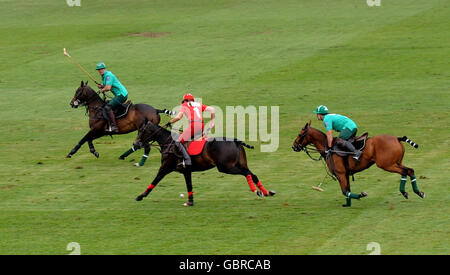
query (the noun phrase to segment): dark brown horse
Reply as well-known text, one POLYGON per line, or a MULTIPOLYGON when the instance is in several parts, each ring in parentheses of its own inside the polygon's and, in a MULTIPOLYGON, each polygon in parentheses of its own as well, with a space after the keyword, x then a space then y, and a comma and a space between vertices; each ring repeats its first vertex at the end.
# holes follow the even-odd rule
MULTIPOLYGON (((143 104, 135 104, 131 105, 126 116, 122 118, 117 119, 117 124, 119 128, 119 133, 112 133, 108 131, 108 126, 109 124, 103 112, 106 101, 99 96, 91 87, 81 81, 81 85, 77 89, 73 98, 70 102, 71 108, 77 108, 81 105, 86 107, 86 111, 89 115, 89 124, 90 130, 78 143, 70 152, 66 157, 71 158, 85 142, 88 142, 92 154, 98 158, 99 156, 94 147, 92 141, 105 135, 122 134, 126 134, 138 130, 147 121, 157 124, 160 122, 160 113, 172 114, 167 109, 161 110, 156 109, 149 105, 143 104)), ((123 159, 128 155, 135 150, 134 147, 122 155, 119 159, 123 159)), ((146 147, 146 155, 150 151, 150 147, 146 147)))
MULTIPOLYGON (((413 169, 403 165, 402 161, 405 151, 405 149, 401 141, 406 141, 416 148, 419 146, 405 137, 397 137, 389 135, 378 135, 367 139, 364 149, 359 161, 353 159, 350 155, 344 156, 340 156, 334 153, 335 149, 326 154, 327 138, 326 134, 314 128, 310 127, 311 122, 309 122, 301 130, 294 142, 292 147, 295 152, 304 151, 308 153, 308 145, 313 144, 315 148, 313 150, 318 151, 323 159, 325 158, 329 169, 336 177, 340 184, 342 192, 346 197, 347 203, 342 206, 351 206, 351 198, 359 199, 368 195, 363 192, 357 194, 351 193, 350 186, 349 176, 364 170, 375 164, 380 168, 389 172, 401 174, 400 191, 406 199, 409 195, 405 190, 405 184, 409 175, 414 192, 422 198, 424 198, 424 193, 419 191, 413 169)), ((333 142, 335 145, 336 138, 333 142)))
POLYGON ((135 199, 140 201, 149 194, 166 175, 174 171, 181 172, 184 176, 188 193, 188 202, 184 205, 189 206, 194 206, 193 192, 191 176, 191 172, 204 171, 216 167, 223 173, 240 175, 245 176, 251 191, 256 193, 259 196, 272 196, 276 193, 273 191, 267 191, 261 183, 257 176, 250 171, 247 165, 246 153, 244 147, 253 148, 252 146, 248 145, 243 142, 236 139, 216 138, 210 138, 205 144, 203 150, 199 155, 191 156, 192 164, 192 168, 183 168, 178 165, 182 158, 182 156, 175 145, 174 140, 178 135, 149 121, 139 132, 135 145, 137 147, 143 146, 146 143, 155 141, 161 146, 162 162, 161 166, 156 177, 144 192, 135 199), (255 184, 260 189, 256 189, 255 184))

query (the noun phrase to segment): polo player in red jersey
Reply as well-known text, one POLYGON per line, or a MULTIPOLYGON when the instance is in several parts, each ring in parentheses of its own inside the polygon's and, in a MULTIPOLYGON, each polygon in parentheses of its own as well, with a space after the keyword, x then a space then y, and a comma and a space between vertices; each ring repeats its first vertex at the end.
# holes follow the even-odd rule
POLYGON ((185 114, 188 120, 189 125, 178 138, 175 142, 178 149, 182 152, 184 160, 184 166, 190 168, 192 164, 191 159, 184 145, 183 145, 186 141, 190 141, 200 137, 203 135, 204 127, 204 123, 202 113, 206 111, 211 113, 211 120, 209 124, 209 128, 212 129, 214 128, 215 110, 213 107, 202 104, 194 101, 194 98, 192 94, 189 93, 184 95, 178 115, 171 120, 166 124, 169 125, 179 121, 185 114))

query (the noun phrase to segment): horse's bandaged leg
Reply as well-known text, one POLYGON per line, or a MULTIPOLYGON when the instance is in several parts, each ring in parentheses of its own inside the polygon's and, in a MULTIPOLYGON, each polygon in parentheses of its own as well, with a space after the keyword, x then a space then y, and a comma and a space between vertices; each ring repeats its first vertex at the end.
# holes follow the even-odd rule
POLYGON ((121 155, 119 158, 121 159, 125 159, 127 157, 132 153, 136 151, 135 150, 134 146, 132 147, 121 155))
POLYGON ((407 177, 406 175, 404 176, 402 175, 400 183, 400 191, 402 194, 407 191, 405 191, 405 186, 407 181, 407 177))
POLYGON ((148 157, 148 155, 144 154, 142 157, 140 163, 139 161, 139 166, 144 166, 145 163, 148 157))
MULTIPOLYGON (((413 190, 416 194, 420 193, 417 183, 416 178, 414 175, 410 177, 411 179, 411 183, 413 190)), ((406 182, 406 177, 405 180, 406 182)))
POLYGON ((254 192, 257 190, 252 178, 252 175, 250 174, 246 176, 247 181, 251 191, 254 192))
POLYGON ((346 195, 347 198, 356 199, 360 199, 361 195, 360 197, 360 194, 356 194, 349 192, 347 192, 346 195))
POLYGON ((264 196, 268 196, 268 192, 264 187, 260 181, 258 181, 257 186, 262 192, 263 192, 264 196))

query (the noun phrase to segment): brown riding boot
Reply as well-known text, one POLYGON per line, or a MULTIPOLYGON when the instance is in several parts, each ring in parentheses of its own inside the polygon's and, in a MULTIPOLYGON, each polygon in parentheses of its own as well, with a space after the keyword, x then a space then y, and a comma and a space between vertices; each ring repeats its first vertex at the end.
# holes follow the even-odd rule
POLYGON ((118 133, 119 131, 119 130, 116 123, 115 116, 112 110, 108 110, 107 113, 109 117, 111 129, 111 132, 118 133))

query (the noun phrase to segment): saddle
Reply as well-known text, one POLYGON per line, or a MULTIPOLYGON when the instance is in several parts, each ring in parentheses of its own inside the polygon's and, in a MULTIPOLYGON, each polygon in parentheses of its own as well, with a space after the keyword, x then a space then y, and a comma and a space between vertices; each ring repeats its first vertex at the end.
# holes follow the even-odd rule
MULTIPOLYGON (((368 139, 368 132, 364 132, 362 135, 349 139, 348 141, 352 143, 352 144, 357 150, 361 151, 365 148, 367 139, 368 139)), ((342 147, 335 143, 334 148, 335 149, 337 150, 336 154, 337 154, 340 156, 344 156, 348 155, 345 151, 346 149, 342 147)))
MULTIPOLYGON (((119 119, 126 116, 128 113, 131 106, 133 105, 131 101, 129 100, 113 109, 113 113, 114 113, 116 119, 119 119)), ((105 108, 103 108, 101 109, 103 117, 103 118, 107 120, 109 124, 109 118, 107 113, 106 112, 105 108)))
POLYGON ((123 103, 119 106, 115 108, 114 109, 113 111, 116 118, 117 119, 121 118, 127 115, 130 108, 133 105, 131 101, 129 100, 124 103, 123 103))
POLYGON ((184 145, 187 149, 189 155, 192 156, 198 155, 202 153, 203 150, 205 145, 209 138, 204 136, 203 136, 194 140, 186 142, 184 145))

